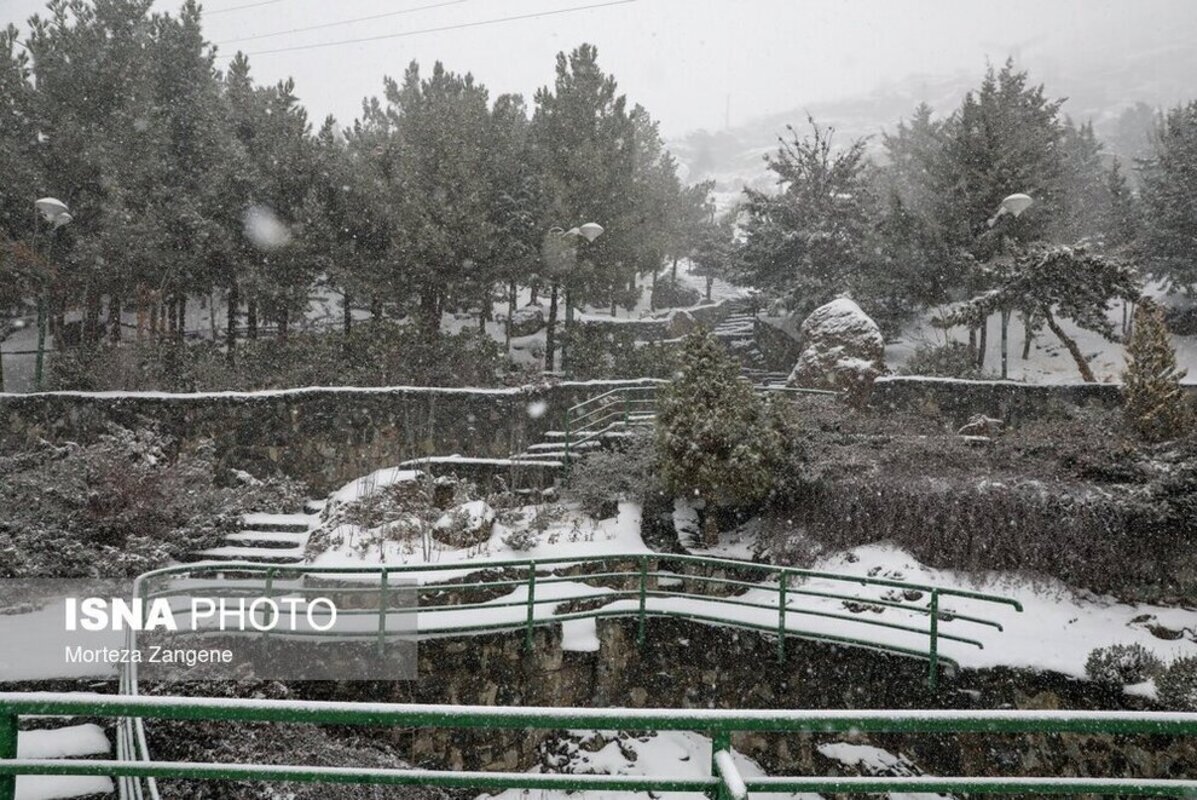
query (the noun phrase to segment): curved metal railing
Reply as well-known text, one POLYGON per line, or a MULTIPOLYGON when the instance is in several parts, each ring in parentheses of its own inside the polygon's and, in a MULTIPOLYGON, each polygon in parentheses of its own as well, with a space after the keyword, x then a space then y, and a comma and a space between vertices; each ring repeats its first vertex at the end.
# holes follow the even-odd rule
MULTIPOLYGON (((1001 622, 940 605, 945 598, 1023 609, 1016 600, 991 594, 899 580, 798 569, 760 563, 699 556, 638 552, 601 555, 433 564, 330 566, 216 562, 180 565, 147 572, 134 581, 134 594, 146 600, 182 594, 169 586, 174 579, 187 579, 186 594, 231 589, 224 575, 236 574, 235 590, 249 593, 302 594, 328 591, 326 587, 304 585, 318 578, 355 577, 367 595, 388 581, 414 576, 429 598, 413 608, 364 607, 338 613, 376 617, 377 623, 335 636, 379 639, 380 645, 392 637, 409 636, 414 626, 393 624, 405 614, 418 614, 417 636, 426 638, 523 630, 526 648, 533 647, 535 628, 579 619, 636 618, 638 644, 643 644, 648 617, 673 618, 776 635, 778 659, 785 660, 787 639, 802 639, 870 649, 927 660, 929 688, 936 688, 941 663, 955 668, 957 662, 940 654, 941 641, 982 648, 981 640, 940 629, 944 623, 962 623, 1002 630, 1001 622), (464 624, 452 617, 481 609, 512 612, 492 622, 464 624), (862 606, 859 614, 814 604, 821 600, 862 606), (578 591, 565 594, 544 592, 546 585, 576 583, 578 591), (849 590, 853 587, 898 591, 889 596, 871 597, 849 590), (894 610, 911 618, 891 621, 863 611, 894 610), (509 593, 478 598, 505 589, 509 593), (925 626, 912 621, 925 618, 925 626)), ((141 717, 124 717, 118 726, 117 755, 121 761, 152 762, 141 717)), ((129 773, 118 778, 125 800, 159 800, 154 776, 129 773)), ((124 664, 120 682, 121 694, 138 697, 138 663, 124 664)), ((136 648, 136 631, 129 631, 127 647, 136 648)))

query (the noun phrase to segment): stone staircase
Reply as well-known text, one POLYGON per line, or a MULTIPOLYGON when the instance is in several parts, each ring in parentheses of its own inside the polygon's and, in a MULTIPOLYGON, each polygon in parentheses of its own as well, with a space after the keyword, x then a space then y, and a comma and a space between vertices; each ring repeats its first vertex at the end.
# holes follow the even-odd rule
POLYGON ((312 529, 317 522, 324 501, 309 501, 301 513, 286 514, 254 513, 243 515, 242 529, 227 536, 219 546, 193 552, 187 560, 192 562, 205 561, 236 561, 267 564, 295 564, 301 562, 312 529))
POLYGON ((746 301, 734 301, 732 305, 733 313, 716 325, 713 333, 741 363, 745 369, 760 369, 764 367, 766 359, 756 343, 756 319, 746 301))
MULTIPOLYGON (((51 717, 31 718, 42 727, 19 730, 17 738, 17 757, 23 759, 76 759, 94 757, 110 757, 112 745, 104 729, 92 723, 79 724, 71 718, 51 717)), ((115 794, 115 786, 111 778, 104 776, 70 776, 37 775, 33 776, 17 776, 15 800, 58 800, 62 798, 99 798, 115 794)))

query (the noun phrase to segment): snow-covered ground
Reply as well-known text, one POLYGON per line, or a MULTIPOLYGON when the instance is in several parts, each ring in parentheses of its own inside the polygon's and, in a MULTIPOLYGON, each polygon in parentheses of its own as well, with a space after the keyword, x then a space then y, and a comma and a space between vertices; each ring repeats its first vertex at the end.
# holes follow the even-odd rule
MULTIPOLYGON (((1022 360, 1025 332, 1021 317, 1014 313, 1008 329, 1008 379, 1039 384, 1079 383, 1081 379, 1075 362, 1059 339, 1045 327, 1034 336, 1028 359, 1022 360)), ((930 309, 905 328, 899 337, 888 342, 886 349, 886 366, 899 372, 910 356, 922 345, 941 346, 950 341, 968 343, 968 330, 959 327, 944 330, 932 325, 932 319, 943 315, 948 307, 930 309)), ((1125 366, 1124 345, 1120 342, 1111 342, 1095 332, 1079 328, 1069 320, 1059 319, 1061 328, 1076 341, 1080 350, 1088 359, 1097 381, 1118 382, 1125 366)), ((984 369, 995 377, 1000 376, 1001 342, 1000 323, 996 315, 989 320, 984 369)), ((1178 366, 1189 371, 1190 379, 1197 380, 1197 336, 1173 336, 1171 341, 1176 350, 1178 366)), ((1117 332, 1122 331, 1123 305, 1117 301, 1108 309, 1107 316, 1117 332)), ((1158 285, 1150 285, 1144 293, 1163 303, 1181 303, 1181 299, 1164 295, 1158 285)))

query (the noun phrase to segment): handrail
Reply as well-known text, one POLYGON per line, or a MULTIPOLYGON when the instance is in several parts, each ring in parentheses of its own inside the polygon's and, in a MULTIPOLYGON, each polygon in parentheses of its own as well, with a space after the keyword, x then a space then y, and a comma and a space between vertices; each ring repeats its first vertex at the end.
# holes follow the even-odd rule
POLYGON ((1010 710, 749 710, 509 707, 170 697, 134 697, 81 693, 4 693, 0 695, 0 754, 0 800, 13 800, 16 775, 105 775, 120 779, 146 777, 407 785, 485 789, 511 788, 626 791, 704 791, 729 800, 746 792, 818 791, 829 792, 952 791, 988 794, 1034 792, 1060 794, 1110 793, 1185 796, 1197 792, 1197 779, 1002 777, 833 777, 773 776, 743 779, 730 761, 730 740, 734 733, 996 733, 1157 735, 1188 736, 1197 734, 1197 713, 1010 710), (15 734, 18 716, 31 714, 154 719, 322 724, 428 728, 567 729, 604 729, 706 732, 713 742, 710 774, 701 777, 580 774, 512 773, 215 763, 17 759, 15 734))
MULTIPOLYGON (((957 662, 938 653, 941 638, 979 646, 978 642, 938 632, 940 595, 1010 606, 1021 613, 1022 607, 1017 600, 990 594, 882 578, 824 572, 703 556, 637 552, 543 558, 430 564, 329 566, 224 562, 201 562, 156 569, 134 579, 134 596, 151 597, 149 583, 163 577, 210 572, 248 574, 282 580, 288 577, 361 576, 368 580, 413 573, 444 574, 444 580, 425 582, 422 586, 468 591, 472 589, 529 586, 528 599, 508 604, 482 603, 481 608, 528 606, 522 619, 469 626, 423 627, 418 633, 431 636, 524 630, 526 647, 531 648, 533 628, 577 619, 636 618, 638 622, 637 644, 643 644, 647 617, 668 617, 777 635, 779 660, 784 661, 787 638, 852 646, 928 661, 928 687, 937 688, 940 664, 955 668, 957 662), (650 607, 648 599, 684 598, 685 592, 670 593, 648 588, 650 579, 669 578, 748 590, 770 587, 724 576, 662 571, 660 565, 707 567, 729 574, 755 574, 765 579, 776 575, 777 606, 763 603, 750 605, 776 614, 776 622, 767 623, 721 618, 712 614, 650 607), (905 626, 901 633, 927 637, 928 649, 924 651, 891 643, 793 627, 792 616, 820 617, 889 628, 891 623, 790 606, 791 596, 805 596, 883 604, 907 612, 931 617, 928 629, 905 626), (606 595, 611 602, 589 610, 554 614, 556 606, 582 598, 535 597, 535 586, 570 580, 624 580, 635 589, 612 590, 606 595), (823 580, 864 587, 895 588, 920 592, 930 597, 929 604, 905 604, 831 592, 817 592, 791 587, 792 581, 823 580), (515 570, 524 578, 457 582, 476 574, 515 570), (557 575, 553 570, 599 566, 598 574, 557 575), (536 614, 537 607, 550 606, 549 613, 536 614), (619 569, 619 564, 636 564, 636 569, 619 569)), ((141 717, 125 717, 118 728, 118 754, 141 764, 152 763, 141 717)), ((122 798, 158 800, 155 772, 121 772, 122 798)), ((378 629, 361 632, 360 637, 377 636, 380 645, 393 633, 386 628, 389 615, 407 613, 405 609, 385 609, 380 602, 378 629)), ((121 693, 138 698, 138 664, 133 660, 121 671, 121 693)), ((966 615, 953 615, 953 620, 1002 628, 997 622, 966 615)), ((708 599, 732 607, 742 602, 713 595, 708 599)), ((136 631, 130 631, 127 646, 136 646, 136 631)), ((438 608, 425 606, 417 612, 434 612, 438 608)), ((449 606, 443 610, 462 610, 462 606, 449 606)))

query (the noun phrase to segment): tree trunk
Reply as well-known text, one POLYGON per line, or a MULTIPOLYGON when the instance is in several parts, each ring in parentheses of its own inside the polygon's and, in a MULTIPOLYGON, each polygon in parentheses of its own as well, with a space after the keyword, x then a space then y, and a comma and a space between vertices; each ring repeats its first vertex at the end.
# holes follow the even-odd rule
POLYGON ((182 294, 178 297, 177 306, 177 328, 178 338, 180 342, 184 341, 186 333, 186 317, 187 301, 186 294, 182 294))
POLYGON ((1096 380, 1087 362, 1075 341, 1066 334, 1060 327, 1049 310, 1045 315, 1046 323, 1049 328, 1065 346, 1074 359, 1083 380, 1088 383, 1096 382, 1096 380))
POLYGON ((1010 311, 1003 309, 1000 313, 1001 339, 1001 379, 1006 380, 1008 376, 1008 352, 1010 311))
POLYGON ((671 275, 671 280, 675 285, 677 281, 678 257, 675 255, 672 260, 671 275))
POLYGON ((168 297, 164 302, 164 314, 166 318, 166 324, 165 326, 167 334, 172 338, 176 336, 178 329, 177 312, 178 308, 176 300, 172 297, 168 297))
POLYGON ((350 294, 347 292, 343 294, 342 306, 343 326, 343 330, 346 335, 350 334, 352 329, 352 311, 350 294))
POLYGON ((654 267, 652 274, 650 292, 650 311, 655 311, 655 295, 658 277, 658 269, 654 267))
POLYGON ((283 341, 287 341, 289 334, 289 309, 285 308, 280 309, 278 320, 278 338, 283 341))
POLYGON ((227 296, 226 334, 227 358, 230 365, 235 364, 235 357, 237 330, 237 325, 239 313, 240 296, 238 284, 234 281, 230 285, 227 296))
POLYGON ((702 535, 703 544, 707 547, 713 547, 719 544, 720 533, 715 513, 712 504, 706 503, 703 510, 702 535))
POLYGON ((109 335, 111 342, 115 344, 121 342, 121 317, 122 311, 121 298, 115 294, 110 294, 108 304, 108 323, 110 328, 109 335))
POLYGON ((984 317, 979 327, 979 331, 977 357, 977 367, 983 370, 987 346, 988 317, 984 317))
POLYGON ((247 339, 256 340, 258 335, 258 308, 256 299, 250 298, 247 305, 247 339))
POLYGON ((706 284, 705 299, 707 303, 711 303, 712 299, 713 276, 709 275, 706 278, 706 284))
POLYGON ((533 281, 530 287, 530 305, 537 305, 538 303, 540 285, 538 281, 533 281))
POLYGON ((1025 361, 1029 359, 1030 352, 1034 338, 1034 333, 1031 325, 1029 316, 1023 315, 1024 335, 1024 342, 1021 359, 1025 361))
POLYGON ((508 309, 507 320, 505 326, 505 351, 510 349, 512 325, 512 319, 517 308, 517 285, 515 281, 510 281, 508 287, 508 309))
POLYGON ((555 331, 557 319, 559 286, 555 280, 551 285, 549 314, 546 327, 544 371, 553 371, 555 364, 555 331))
POLYGON ((157 303, 151 303, 149 307, 149 334, 151 341, 155 341, 158 337, 159 327, 159 312, 157 303))
POLYGON ((216 305, 216 297, 215 288, 209 290, 208 302, 210 339, 215 344, 217 340, 216 305))

